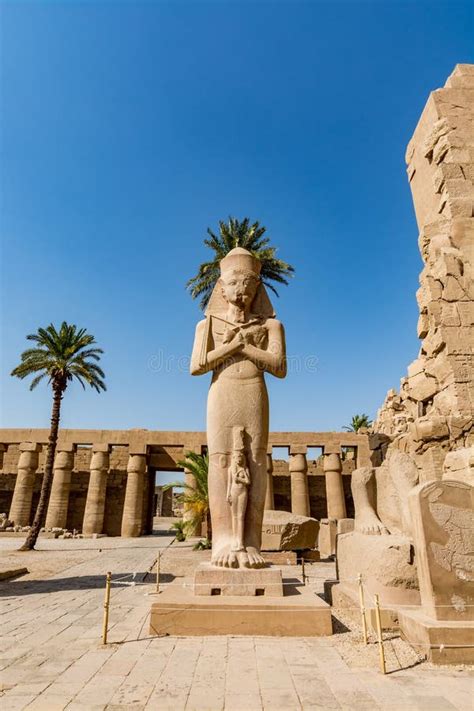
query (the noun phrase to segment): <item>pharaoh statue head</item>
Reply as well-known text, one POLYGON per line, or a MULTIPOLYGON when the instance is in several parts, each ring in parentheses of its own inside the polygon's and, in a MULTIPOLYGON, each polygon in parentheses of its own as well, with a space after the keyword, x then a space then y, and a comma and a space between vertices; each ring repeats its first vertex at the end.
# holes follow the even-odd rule
POLYGON ((256 294, 260 281, 260 276, 261 265, 259 260, 254 257, 250 252, 242 248, 234 248, 220 263, 221 276, 219 281, 223 297, 229 303, 242 307, 250 306, 256 294))
POLYGON ((252 306, 252 312, 257 315, 266 318, 274 317, 274 311, 264 286, 260 280, 261 263, 259 259, 255 257, 247 250, 237 246, 229 252, 220 262, 221 275, 212 293, 206 312, 206 316, 217 315, 223 315, 226 311, 229 303, 243 308, 252 306))

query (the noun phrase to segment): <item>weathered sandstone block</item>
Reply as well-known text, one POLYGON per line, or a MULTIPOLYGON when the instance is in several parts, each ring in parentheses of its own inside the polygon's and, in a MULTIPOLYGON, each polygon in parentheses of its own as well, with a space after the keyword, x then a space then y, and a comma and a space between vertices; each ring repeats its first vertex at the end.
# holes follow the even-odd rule
POLYGON ((310 549, 315 548, 319 530, 319 522, 315 519, 282 511, 265 511, 264 515, 262 531, 262 550, 297 550, 310 549))
POLYGON ((352 587, 356 587, 356 580, 358 573, 362 574, 365 587, 370 594, 379 593, 382 605, 411 604, 419 603, 419 587, 413 547, 407 537, 401 534, 395 535, 378 535, 370 536, 356 531, 338 536, 337 555, 338 572, 340 581, 352 587))

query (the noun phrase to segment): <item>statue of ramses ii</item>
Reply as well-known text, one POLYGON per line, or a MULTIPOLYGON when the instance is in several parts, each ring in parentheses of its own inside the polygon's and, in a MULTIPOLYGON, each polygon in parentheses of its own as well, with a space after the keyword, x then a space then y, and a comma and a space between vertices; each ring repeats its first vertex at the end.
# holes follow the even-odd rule
POLYGON ((269 425, 269 405, 264 373, 268 372, 282 379, 286 374, 285 338, 283 326, 276 318, 268 296, 260 277, 261 262, 244 248, 234 248, 220 262, 221 275, 213 291, 203 320, 197 324, 191 363, 191 374, 196 375, 213 372, 208 398, 207 413, 207 435, 209 459, 209 499, 213 533, 212 561, 214 565, 232 568, 243 567, 256 568, 266 566, 260 551, 266 484, 266 459, 269 425))

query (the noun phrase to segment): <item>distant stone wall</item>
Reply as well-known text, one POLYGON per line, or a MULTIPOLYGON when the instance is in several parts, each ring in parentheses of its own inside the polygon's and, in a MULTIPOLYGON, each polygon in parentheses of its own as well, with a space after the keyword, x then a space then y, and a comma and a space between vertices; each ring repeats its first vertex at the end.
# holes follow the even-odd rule
POLYGON ((374 425, 374 432, 380 436, 372 437, 372 448, 382 453, 393 439, 392 445, 412 455, 419 469, 421 481, 441 478, 447 453, 474 445, 474 369, 473 365, 474 323, 474 65, 458 65, 444 87, 431 93, 407 151, 408 174, 419 230, 419 245, 423 263, 417 299, 419 307, 418 335, 421 340, 419 357, 409 365, 407 376, 402 379, 399 392, 390 389, 374 425))

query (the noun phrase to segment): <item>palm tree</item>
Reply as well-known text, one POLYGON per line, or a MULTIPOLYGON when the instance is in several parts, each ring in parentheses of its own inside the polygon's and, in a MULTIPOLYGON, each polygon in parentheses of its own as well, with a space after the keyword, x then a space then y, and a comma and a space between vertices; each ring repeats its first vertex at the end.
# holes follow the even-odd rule
POLYGON ((31 391, 46 377, 51 385, 53 397, 50 431, 40 496, 33 523, 26 540, 20 550, 24 551, 33 549, 36 543, 49 499, 53 473, 53 465, 57 442, 60 418, 61 400, 68 385, 75 377, 84 389, 86 383, 98 392, 105 390, 104 373, 97 364, 103 351, 99 348, 93 347, 96 342, 94 337, 81 329, 63 322, 58 332, 52 323, 47 327, 38 329, 37 333, 28 335, 26 339, 35 342, 36 347, 25 350, 21 355, 21 362, 10 374, 22 379, 35 374, 30 386, 31 391))
POLYGON ((204 244, 214 251, 213 260, 200 265, 197 275, 187 282, 186 287, 190 292, 193 298, 201 297, 200 305, 203 311, 208 303, 214 287, 220 275, 219 262, 235 247, 245 248, 262 262, 261 273, 262 282, 278 296, 278 293, 272 282, 288 285, 288 278, 293 276, 295 268, 276 257, 276 248, 269 246, 270 239, 264 236, 266 228, 257 221, 251 224, 249 218, 245 218, 241 221, 230 216, 228 222, 219 221, 219 232, 217 236, 209 227, 207 231, 210 238, 204 240, 204 244))
POLYGON ((343 430, 350 432, 354 432, 356 433, 362 428, 367 428, 371 426, 372 422, 367 414, 357 414, 352 417, 351 424, 348 426, 343 426, 343 430))
POLYGON ((195 530, 202 522, 205 518, 207 525, 207 537, 210 542, 212 539, 212 529, 209 505, 208 484, 208 475, 209 461, 208 454, 200 454, 190 451, 185 453, 185 459, 177 462, 177 465, 190 472, 192 476, 193 481, 192 485, 182 481, 171 482, 162 488, 167 489, 174 487, 180 487, 184 488, 184 492, 178 496, 178 500, 185 506, 185 511, 189 514, 189 518, 186 522, 186 526, 187 530, 195 530))

